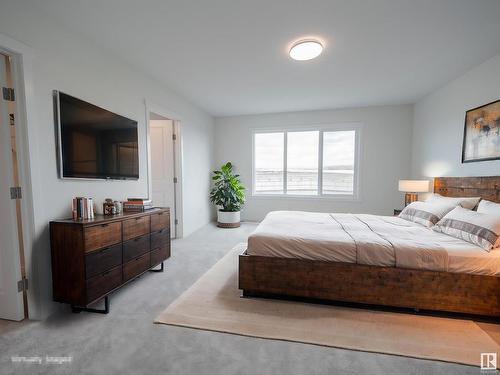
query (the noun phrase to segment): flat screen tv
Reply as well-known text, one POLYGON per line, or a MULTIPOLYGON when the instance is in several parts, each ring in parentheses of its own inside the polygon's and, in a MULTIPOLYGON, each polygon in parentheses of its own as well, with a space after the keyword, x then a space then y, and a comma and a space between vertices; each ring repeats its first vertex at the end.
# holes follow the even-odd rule
POLYGON ((54 92, 58 133, 59 163, 60 178, 109 179, 139 179, 138 146, 138 126, 137 122, 61 92, 54 92))

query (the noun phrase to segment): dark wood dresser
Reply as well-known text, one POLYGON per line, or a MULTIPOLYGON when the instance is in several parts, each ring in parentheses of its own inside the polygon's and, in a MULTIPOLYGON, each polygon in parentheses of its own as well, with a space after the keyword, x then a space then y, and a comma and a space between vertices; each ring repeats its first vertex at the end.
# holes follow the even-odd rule
POLYGON ((170 257, 170 208, 156 208, 144 212, 136 213, 126 213, 109 216, 96 215, 95 219, 75 220, 55 220, 50 222, 50 232, 52 265, 53 299, 58 302, 71 304, 73 312, 88 311, 105 313, 109 311, 109 294, 113 291, 156 266, 161 265, 159 271, 163 271, 163 261, 170 257), (105 310, 93 309, 86 307, 104 298, 105 310))

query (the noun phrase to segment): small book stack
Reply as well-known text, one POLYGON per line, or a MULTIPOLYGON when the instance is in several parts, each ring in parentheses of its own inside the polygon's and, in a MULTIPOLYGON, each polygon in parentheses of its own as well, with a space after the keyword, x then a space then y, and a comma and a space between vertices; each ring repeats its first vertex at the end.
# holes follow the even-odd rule
POLYGON ((93 202, 92 198, 81 197, 73 198, 72 205, 72 216, 74 220, 83 219, 93 219, 94 217, 93 202))
POLYGON ((123 211, 126 212, 142 212, 149 209, 153 208, 152 201, 153 200, 142 198, 128 198, 128 200, 124 202, 123 203, 123 211))

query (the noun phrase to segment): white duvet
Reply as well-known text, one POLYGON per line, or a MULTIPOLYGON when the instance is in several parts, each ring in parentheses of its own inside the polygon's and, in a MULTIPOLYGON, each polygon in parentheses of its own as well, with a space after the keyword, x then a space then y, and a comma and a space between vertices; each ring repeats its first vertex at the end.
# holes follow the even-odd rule
POLYGON ((249 236, 247 254, 254 255, 297 258, 354 263, 370 265, 442 271, 488 274, 500 274, 500 250, 488 257, 488 253, 476 246, 443 234, 435 232, 420 225, 396 217, 361 214, 336 214, 290 211, 276 211, 268 214, 254 232, 249 236))

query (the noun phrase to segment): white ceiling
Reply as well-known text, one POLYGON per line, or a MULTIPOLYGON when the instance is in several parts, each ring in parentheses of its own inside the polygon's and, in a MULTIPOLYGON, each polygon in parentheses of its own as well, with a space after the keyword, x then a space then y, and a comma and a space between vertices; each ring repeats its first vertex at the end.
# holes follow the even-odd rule
POLYGON ((412 103, 478 64, 500 52, 500 0, 190 0, 45 0, 34 2, 36 6, 77 32, 86 36, 137 68, 166 84, 215 116, 390 104, 412 103), (288 46, 293 40, 313 35, 324 41, 326 48, 318 59, 307 62, 292 61, 287 54, 288 46))

